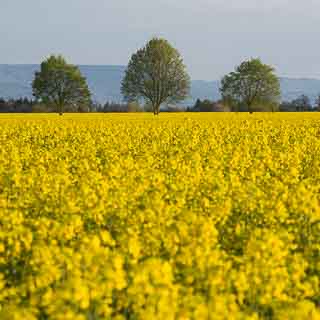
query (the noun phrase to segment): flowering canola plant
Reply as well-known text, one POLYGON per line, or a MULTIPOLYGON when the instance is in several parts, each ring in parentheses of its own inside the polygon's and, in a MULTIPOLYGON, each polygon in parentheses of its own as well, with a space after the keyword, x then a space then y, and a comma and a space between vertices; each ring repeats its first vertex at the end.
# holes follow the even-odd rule
POLYGON ((157 119, 148 114, 95 115, 1 115, 0 121, 0 320, 103 320, 174 319, 251 320, 266 319, 289 320, 320 320, 320 114, 176 114, 162 114, 157 119))

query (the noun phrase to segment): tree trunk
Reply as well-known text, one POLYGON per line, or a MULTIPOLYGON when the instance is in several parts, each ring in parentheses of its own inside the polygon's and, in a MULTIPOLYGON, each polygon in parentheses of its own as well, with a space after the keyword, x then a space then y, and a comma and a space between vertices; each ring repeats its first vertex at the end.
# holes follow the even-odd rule
POLYGON ((61 103, 58 107, 58 111, 60 116, 64 115, 63 114, 63 106, 61 103))
POLYGON ((153 106, 154 115, 159 115, 160 106, 154 105, 156 106, 153 106))

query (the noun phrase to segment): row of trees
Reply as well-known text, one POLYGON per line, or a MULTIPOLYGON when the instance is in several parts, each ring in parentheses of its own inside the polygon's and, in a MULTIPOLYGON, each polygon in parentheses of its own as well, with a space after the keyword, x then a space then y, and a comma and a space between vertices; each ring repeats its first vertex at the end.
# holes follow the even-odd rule
MULTIPOLYGON (((299 97, 291 101, 284 101, 277 105, 259 105, 252 111, 268 111, 291 112, 307 112, 320 111, 320 94, 315 100, 313 104, 308 96, 304 95, 300 95, 299 97)), ((230 107, 221 100, 216 101, 206 100, 208 99, 202 100, 198 99, 193 107, 188 107, 186 111, 195 112, 224 112, 237 111, 235 112, 247 111, 247 107, 240 108, 235 105, 230 107)))
MULTIPOLYGON (((121 85, 121 91, 125 99, 128 103, 128 108, 137 105, 143 104, 150 107, 155 114, 159 114, 160 106, 164 104, 174 104, 184 100, 188 97, 190 88, 190 79, 182 59, 178 51, 169 44, 165 39, 154 39, 149 41, 146 46, 136 52, 132 57, 130 61, 121 85)), ((79 68, 73 65, 68 64, 62 56, 52 56, 42 62, 40 72, 36 72, 32 87, 33 87, 33 94, 37 100, 39 102, 54 108, 62 115, 66 108, 72 108, 76 111, 82 110, 91 104, 91 94, 85 78, 81 74, 79 68)))
MULTIPOLYGON (((125 73, 121 86, 121 92, 127 103, 122 105, 116 105, 116 112, 135 111, 148 111, 152 110, 155 115, 159 114, 161 105, 176 105, 189 97, 190 87, 190 78, 187 72, 186 67, 180 54, 166 39, 153 38, 142 48, 132 55, 125 73)), ((278 111, 281 97, 279 80, 271 66, 264 64, 257 58, 242 62, 233 72, 222 78, 220 89, 222 100, 218 102, 198 101, 194 108, 188 110, 199 111, 246 111, 250 112, 267 109, 271 111, 278 111)), ((67 63, 63 56, 52 56, 41 63, 40 71, 35 73, 35 77, 32 86, 37 108, 44 105, 47 109, 58 112, 61 116, 65 111, 73 111, 84 112, 93 111, 108 112, 112 108, 108 105, 102 106, 92 103, 90 91, 86 79, 81 73, 78 67, 67 63)), ((308 107, 300 107, 304 110, 308 107)), ((298 105, 297 101, 293 103, 298 105)))
MULTIPOLYGON (((0 97, 0 112, 5 113, 29 113, 34 112, 38 113, 45 112, 57 112, 54 107, 49 108, 48 106, 42 103, 37 103, 29 98, 9 99, 8 100, 0 97)), ((153 112, 151 105, 142 105, 134 102, 130 103, 125 103, 109 102, 109 101, 104 104, 94 102, 82 109, 76 111, 79 112, 117 113, 144 112, 153 112)), ((162 112, 215 112, 248 111, 245 109, 232 109, 228 106, 224 104, 222 100, 214 101, 197 99, 194 105, 186 108, 175 106, 167 106, 161 109, 162 112)), ((274 110, 273 111, 287 112, 303 112, 320 111, 320 96, 316 99, 314 104, 312 104, 310 99, 305 95, 301 95, 300 97, 291 101, 285 101, 280 104, 278 109, 274 110)), ((259 109, 254 110, 256 111, 272 111, 268 107, 263 106, 259 109)), ((73 112, 77 110, 67 107, 63 110, 66 112, 73 112)))
POLYGON ((281 111, 288 112, 295 111, 299 112, 306 111, 320 111, 320 94, 316 99, 315 98, 314 105, 308 96, 304 95, 300 95, 298 98, 291 101, 285 101, 280 104, 279 110, 281 111))
POLYGON ((0 98, 0 112, 8 113, 13 112, 25 113, 32 112, 33 110, 34 101, 31 100, 27 98, 12 99, 8 99, 0 98))

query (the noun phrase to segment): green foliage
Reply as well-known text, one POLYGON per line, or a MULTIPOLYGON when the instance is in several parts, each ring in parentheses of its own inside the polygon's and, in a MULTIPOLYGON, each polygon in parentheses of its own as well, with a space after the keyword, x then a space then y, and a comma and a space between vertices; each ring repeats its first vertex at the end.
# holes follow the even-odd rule
POLYGON ((138 101, 142 99, 148 104, 151 104, 154 114, 158 114, 162 104, 176 103, 182 101, 188 96, 190 88, 190 79, 182 59, 178 51, 170 45, 168 41, 161 39, 153 38, 144 47, 133 54, 127 68, 125 76, 122 82, 121 91, 126 100, 131 101, 138 101))
POLYGON ((69 111, 84 111, 91 104, 91 95, 85 77, 83 77, 78 67, 67 63, 65 59, 61 56, 56 56, 52 55, 49 58, 42 62, 40 72, 36 72, 32 87, 33 87, 33 94, 36 98, 49 107, 53 107, 58 112, 62 114, 67 107, 69 111))
POLYGON ((277 109, 280 101, 280 85, 279 80, 274 73, 274 68, 268 65, 262 63, 260 59, 250 59, 252 60, 245 61, 232 72, 224 77, 222 81, 220 90, 224 101, 235 107, 236 111, 245 108, 250 112, 256 109, 261 110, 266 109, 269 111, 273 111, 277 109))

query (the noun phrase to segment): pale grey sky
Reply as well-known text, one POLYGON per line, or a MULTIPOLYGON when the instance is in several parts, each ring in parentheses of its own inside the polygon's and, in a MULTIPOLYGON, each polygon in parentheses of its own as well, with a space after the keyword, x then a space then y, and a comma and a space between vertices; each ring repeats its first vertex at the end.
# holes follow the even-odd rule
POLYGON ((279 75, 294 77, 320 77, 320 0, 154 0, 0 0, 0 39, 1 43, 0 56, 0 63, 39 63, 45 57, 52 53, 60 53, 66 56, 70 62, 77 64, 126 64, 131 54, 153 36, 163 36, 173 43, 182 54, 193 79, 217 79, 233 69, 236 64, 249 57, 259 57, 265 62, 275 66, 279 75))

